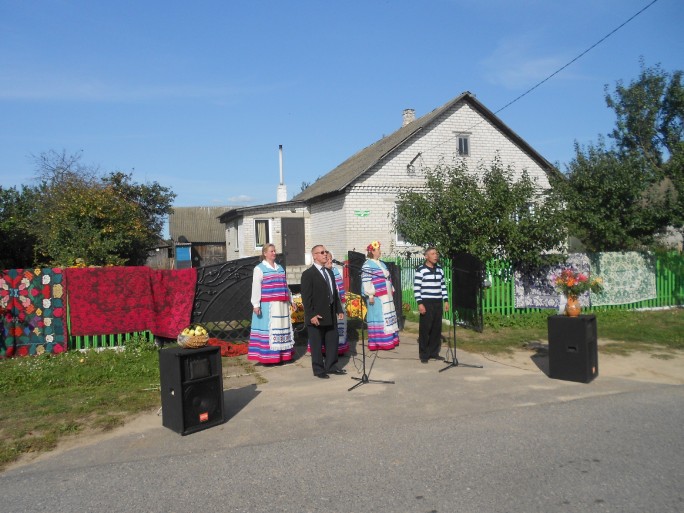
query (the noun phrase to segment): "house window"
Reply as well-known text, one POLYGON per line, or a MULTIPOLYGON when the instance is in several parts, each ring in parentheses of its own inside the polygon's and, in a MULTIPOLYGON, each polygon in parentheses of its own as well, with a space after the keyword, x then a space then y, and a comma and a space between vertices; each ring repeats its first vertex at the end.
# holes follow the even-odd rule
POLYGON ((459 156, 470 156, 470 151, 469 136, 458 136, 458 152, 459 156))
POLYGON ((241 237, 240 228, 240 222, 235 219, 232 230, 232 240, 234 251, 240 251, 240 241, 241 237))
POLYGON ((255 219, 254 223, 255 239, 255 247, 258 248, 264 247, 262 246, 271 242, 270 229, 270 221, 261 219, 255 219))
MULTIPOLYGON (((405 239, 405 235, 398 229, 396 231, 396 242, 397 246, 401 246, 410 245, 410 243, 405 239)), ((395 218, 398 223, 399 217, 399 212, 398 208, 395 208, 395 218)))

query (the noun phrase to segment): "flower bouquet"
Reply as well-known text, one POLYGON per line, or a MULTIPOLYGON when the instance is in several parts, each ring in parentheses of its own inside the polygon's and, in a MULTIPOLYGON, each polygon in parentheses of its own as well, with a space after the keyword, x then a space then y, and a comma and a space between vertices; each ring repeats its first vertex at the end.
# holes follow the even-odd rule
POLYGON ((291 316, 291 320, 292 324, 303 323, 304 321, 304 309, 301 294, 294 294, 292 297, 292 303, 290 306, 291 316))
POLYGON ((366 315, 367 309, 362 299, 359 295, 349 292, 348 292, 346 296, 346 303, 345 307, 348 318, 358 318, 363 319, 366 315))
POLYGON ((591 274, 578 272, 571 268, 567 268, 554 275, 553 274, 551 281, 557 291, 563 294, 567 297, 571 297, 575 298, 588 291, 596 293, 600 292, 603 288, 603 280, 599 277, 592 277, 591 274))

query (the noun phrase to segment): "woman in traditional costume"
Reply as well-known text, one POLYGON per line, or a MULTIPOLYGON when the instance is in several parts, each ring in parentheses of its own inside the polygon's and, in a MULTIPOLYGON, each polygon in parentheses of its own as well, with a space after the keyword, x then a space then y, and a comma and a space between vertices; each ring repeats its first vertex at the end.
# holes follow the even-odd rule
POLYGON ((332 271, 335 278, 335 282, 343 309, 343 319, 337 321, 339 339, 338 348, 338 355, 344 355, 350 348, 350 347, 347 337, 347 325, 346 302, 346 291, 344 285, 343 275, 336 265, 333 264, 333 256, 332 252, 329 252, 326 267, 329 267, 332 271))
POLYGON ((275 364, 292 361, 294 352, 294 334, 291 322, 290 313, 291 296, 287 283, 284 268, 275 262, 276 256, 276 250, 274 244, 265 244, 262 248, 262 261, 254 268, 251 299, 253 310, 251 329, 248 351, 248 359, 264 364, 275 364))
POLYGON ((384 263, 379 260, 381 253, 380 244, 377 240, 367 246, 367 259, 363 264, 361 273, 362 291, 367 303, 368 349, 372 351, 381 350, 390 350, 399 345, 397 314, 394 306, 393 295, 394 291, 391 281, 389 271, 384 263))

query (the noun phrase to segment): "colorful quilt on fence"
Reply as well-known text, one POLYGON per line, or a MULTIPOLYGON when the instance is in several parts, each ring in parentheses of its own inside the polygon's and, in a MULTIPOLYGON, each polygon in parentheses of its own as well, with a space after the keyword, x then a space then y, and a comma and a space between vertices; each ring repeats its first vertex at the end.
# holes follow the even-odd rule
POLYGON ((69 283, 68 293, 71 328, 71 334, 76 336, 126 333, 151 330, 155 335, 174 339, 190 322, 196 282, 196 268, 170 271, 153 270, 148 267, 105 267, 103 268, 70 268, 66 270, 69 283))
POLYGON ((657 294, 656 287, 656 259, 654 255, 648 253, 634 252, 612 252, 608 253, 590 254, 592 273, 601 277, 604 281, 604 288, 602 292, 597 294, 592 294, 592 305, 615 305, 626 304, 656 298, 657 294))
POLYGON ((62 269, 42 268, 44 269, 16 269, 1 271, 0 276, 0 309, 2 313, 2 322, 0 338, 0 357, 21 356, 49 353, 60 353, 66 350, 66 341, 64 295, 66 279, 62 269))
MULTIPOLYGON (((525 275, 517 271, 514 273, 515 295, 515 308, 551 308, 558 309, 565 300, 561 294, 557 292, 551 282, 553 276, 569 266, 580 272, 587 273, 591 270, 590 260, 586 254, 578 253, 569 254, 566 263, 547 267, 539 274, 535 276, 525 275)), ((590 296, 588 292, 579 297, 581 306, 589 306, 590 296)), ((592 305, 594 300, 592 294, 591 299, 592 305)))

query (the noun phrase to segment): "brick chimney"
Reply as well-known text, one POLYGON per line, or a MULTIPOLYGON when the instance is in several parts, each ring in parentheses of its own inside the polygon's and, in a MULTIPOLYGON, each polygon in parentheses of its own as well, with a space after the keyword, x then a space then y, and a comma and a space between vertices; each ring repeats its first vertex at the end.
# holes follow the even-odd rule
POLYGON ((404 109, 403 112, 403 120, 402 127, 403 127, 414 121, 415 121, 415 110, 413 109, 404 109))

